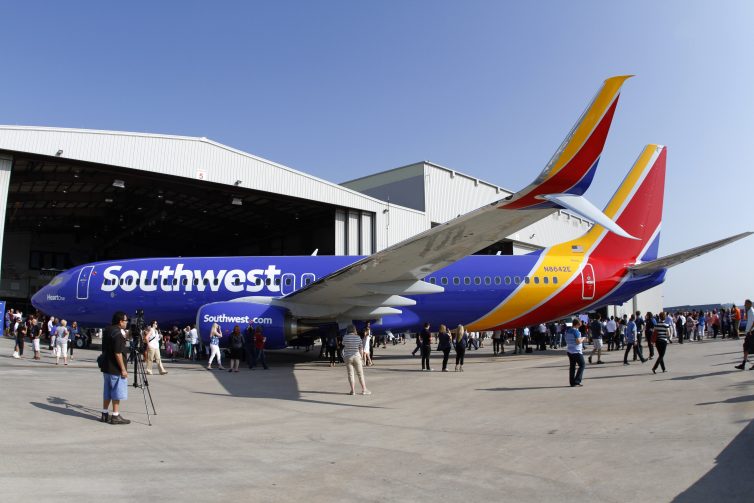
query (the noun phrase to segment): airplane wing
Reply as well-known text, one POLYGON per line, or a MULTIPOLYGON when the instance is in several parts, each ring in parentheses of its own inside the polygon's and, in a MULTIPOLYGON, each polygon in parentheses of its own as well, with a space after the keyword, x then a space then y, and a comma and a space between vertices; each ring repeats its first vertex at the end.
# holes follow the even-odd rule
POLYGON ((752 232, 745 232, 730 237, 713 242, 670 255, 651 261, 642 263, 629 267, 629 270, 633 272, 635 276, 639 276, 650 275, 661 270, 680 264, 698 256, 705 254, 713 250, 741 239, 753 234, 752 232))
POLYGON ((506 237, 562 208, 556 199, 544 199, 546 195, 579 196, 588 188, 594 175, 612 120, 622 84, 631 76, 620 76, 607 79, 597 94, 536 180, 524 189, 506 198, 487 205, 360 260, 274 302, 287 308, 297 317, 366 319, 400 313, 399 306, 415 305, 415 301, 402 296, 443 292, 443 287, 420 281, 427 275, 506 237))

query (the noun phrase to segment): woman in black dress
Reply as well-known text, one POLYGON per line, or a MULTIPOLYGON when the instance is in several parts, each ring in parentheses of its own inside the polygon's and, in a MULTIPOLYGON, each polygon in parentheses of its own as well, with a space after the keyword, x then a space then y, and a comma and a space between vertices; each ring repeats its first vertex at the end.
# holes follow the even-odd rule
POLYGON ((240 361, 244 352, 244 339, 240 329, 239 325, 235 325, 230 336, 230 356, 231 362, 229 372, 239 372, 240 361))

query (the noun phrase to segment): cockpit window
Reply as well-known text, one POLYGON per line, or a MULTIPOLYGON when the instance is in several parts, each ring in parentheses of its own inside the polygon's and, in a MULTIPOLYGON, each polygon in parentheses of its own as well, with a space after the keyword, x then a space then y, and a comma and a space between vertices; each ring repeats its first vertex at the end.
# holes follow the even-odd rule
POLYGON ((49 286, 56 286, 62 283, 63 283, 64 279, 63 275, 59 275, 57 276, 56 276, 50 281, 49 286))

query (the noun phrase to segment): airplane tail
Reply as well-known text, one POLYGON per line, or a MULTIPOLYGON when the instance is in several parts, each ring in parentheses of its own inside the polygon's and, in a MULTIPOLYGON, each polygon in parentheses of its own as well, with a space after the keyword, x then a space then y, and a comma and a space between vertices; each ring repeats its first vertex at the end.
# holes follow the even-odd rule
POLYGON ((662 218, 667 150, 665 146, 650 144, 645 147, 604 210, 604 215, 626 231, 633 239, 620 236, 597 224, 582 237, 574 241, 574 246, 589 247, 600 256, 613 257, 625 260, 629 263, 652 261, 657 258, 662 218))
POLYGON ((507 209, 555 208, 560 206, 556 203, 546 200, 543 196, 555 194, 580 196, 588 189, 594 176, 610 128, 622 85, 630 76, 616 76, 606 80, 592 101, 565 138, 544 169, 530 185, 518 192, 503 206, 507 209))

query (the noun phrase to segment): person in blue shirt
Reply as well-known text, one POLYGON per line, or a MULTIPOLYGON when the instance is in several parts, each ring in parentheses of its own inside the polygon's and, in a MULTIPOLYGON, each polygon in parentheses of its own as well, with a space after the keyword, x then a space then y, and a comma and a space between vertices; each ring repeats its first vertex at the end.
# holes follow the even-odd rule
POLYGON ((582 344, 585 339, 579 330, 581 322, 578 318, 573 318, 571 327, 566 330, 565 337, 567 348, 567 352, 569 360, 569 382, 571 387, 578 386, 582 386, 581 382, 582 380, 585 363, 583 355, 583 348, 582 344), (576 371, 576 365, 578 365, 578 371, 576 371))
POLYGON ((624 355, 624 365, 629 365, 628 356, 633 348, 635 352, 635 355, 637 351, 642 363, 647 361, 643 356, 641 346, 637 344, 637 340, 638 330, 635 316, 631 315, 626 327, 625 337, 626 347, 624 355))

